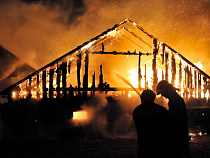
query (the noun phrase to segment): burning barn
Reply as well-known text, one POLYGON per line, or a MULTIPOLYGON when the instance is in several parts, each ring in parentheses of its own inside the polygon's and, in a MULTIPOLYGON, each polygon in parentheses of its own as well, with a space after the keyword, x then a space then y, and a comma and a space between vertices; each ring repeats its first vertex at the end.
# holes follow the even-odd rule
POLYGON ((209 81, 210 77, 200 69, 198 65, 192 63, 179 53, 166 44, 160 41, 134 22, 128 19, 119 24, 117 24, 94 38, 86 42, 64 55, 38 70, 11 86, 1 92, 0 95, 7 95, 9 101, 11 101, 22 98, 37 98, 35 99, 78 97, 85 97, 94 95, 96 91, 115 92, 129 96, 131 91, 134 91, 134 87, 140 91, 146 88, 155 89, 157 82, 163 79, 167 80, 176 87, 179 88, 179 94, 185 98, 209 98, 209 81))
POLYGON ((133 107, 139 104, 139 99, 138 93, 147 88, 155 90, 157 83, 163 79, 168 81, 179 89, 180 95, 186 99, 195 98, 199 98, 205 100, 209 100, 209 81, 210 77, 197 66, 188 60, 165 43, 161 42, 131 20, 127 19, 121 23, 116 25, 57 59, 4 90, 0 94, 1 95, 8 98, 8 104, 1 105, 2 122, 4 123, 1 129, 2 138, 7 139, 21 139, 25 140, 32 139, 45 139, 52 138, 73 136, 78 133, 82 134, 81 130, 77 131, 74 127, 83 124, 87 130, 86 133, 93 132, 94 136, 98 134, 104 136, 116 136, 135 135, 132 117, 133 107))

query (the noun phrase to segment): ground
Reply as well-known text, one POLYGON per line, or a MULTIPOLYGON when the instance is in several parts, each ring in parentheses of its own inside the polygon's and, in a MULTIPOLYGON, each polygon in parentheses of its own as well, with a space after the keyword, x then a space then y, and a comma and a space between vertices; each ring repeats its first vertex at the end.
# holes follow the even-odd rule
MULTIPOLYGON (((18 158, 38 158, 36 157, 43 158, 75 158, 105 158, 135 158, 137 150, 137 140, 134 138, 118 138, 114 139, 104 138, 93 139, 89 140, 85 139, 79 141, 77 140, 69 141, 71 140, 65 141, 56 141, 25 143, 13 143, 8 144, 1 142, 0 157, 3 158, 9 158, 13 157, 18 158)), ((190 141, 190 145, 191 153, 192 158, 210 158, 210 135, 204 135, 202 136, 197 136, 193 137, 190 141)))

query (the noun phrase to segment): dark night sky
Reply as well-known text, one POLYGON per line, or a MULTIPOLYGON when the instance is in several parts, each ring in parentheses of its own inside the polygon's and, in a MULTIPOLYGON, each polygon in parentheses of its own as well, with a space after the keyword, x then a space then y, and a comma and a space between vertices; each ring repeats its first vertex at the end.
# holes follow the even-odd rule
POLYGON ((0 0, 0 44, 5 48, 33 67, 40 68, 48 63, 102 32, 111 27, 116 23, 119 23, 127 18, 131 19, 161 41, 166 43, 194 63, 200 62, 204 65, 203 70, 210 74, 210 45, 210 0, 175 0, 171 1, 165 0, 115 0, 35 0, 0 0))

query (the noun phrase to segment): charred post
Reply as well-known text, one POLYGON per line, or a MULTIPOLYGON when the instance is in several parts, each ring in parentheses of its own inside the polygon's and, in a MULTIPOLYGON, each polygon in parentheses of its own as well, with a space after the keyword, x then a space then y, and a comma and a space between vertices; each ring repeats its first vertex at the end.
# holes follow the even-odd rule
POLYGON ((87 50, 85 53, 85 72, 83 80, 83 96, 86 97, 87 97, 88 83, 88 72, 89 58, 89 53, 87 50))
POLYGON ((168 81, 168 53, 165 53, 165 80, 168 81))
POLYGON ((68 65, 68 74, 72 73, 71 72, 71 62, 69 62, 68 65))
POLYGON ((203 89, 204 97, 206 95, 207 91, 207 85, 208 87, 207 78, 205 77, 203 77, 203 83, 204 81, 203 89))
POLYGON ((31 83, 32 81, 31 80, 33 79, 29 78, 28 81, 27 89, 28 93, 28 98, 31 98, 31 89, 32 91, 31 83))
POLYGON ((180 59, 179 68, 179 87, 181 90, 182 80, 182 64, 180 59))
POLYGON ((172 70, 171 68, 172 74, 172 84, 175 85, 176 69, 175 57, 173 53, 171 59, 172 59, 171 64, 172 70))
POLYGON ((57 87, 56 89, 57 93, 57 98, 60 98, 60 78, 61 76, 60 67, 61 66, 57 65, 56 73, 57 73, 56 81, 57 87))
POLYGON ((66 88, 66 82, 67 68, 67 63, 65 62, 63 62, 61 66, 62 74, 62 89, 64 97, 65 99, 67 95, 66 88))
POLYGON ((78 92, 78 97, 81 97, 80 88, 81 83, 80 80, 80 76, 81 62, 81 54, 78 54, 77 57, 78 57, 77 60, 77 78, 78 92))
POLYGON ((46 99, 47 98, 47 94, 46 81, 46 71, 45 69, 42 73, 42 83, 43 95, 43 99, 46 99))
POLYGON ((197 85, 198 85, 197 82, 197 72, 198 71, 194 70, 194 86, 195 98, 199 97, 197 95, 197 88, 198 90, 197 85))
POLYGON ((165 52, 165 44, 162 44, 162 55, 161 53, 162 59, 162 66, 164 64, 165 52))
POLYGON ((95 70, 94 73, 92 76, 92 83, 91 90, 91 94, 94 98, 95 94, 95 70))
POLYGON ((190 93, 190 97, 192 97, 193 91, 192 86, 193 88, 192 81, 192 70, 190 66, 189 73, 189 87, 190 93))
POLYGON ((201 98, 201 75, 202 74, 198 73, 198 98, 201 98))
POLYGON ((147 72, 146 63, 145 65, 145 88, 148 88, 147 79, 147 74, 146 76, 147 72))
POLYGON ((188 65, 187 65, 184 70, 185 70, 185 88, 186 86, 185 91, 185 98, 188 98, 189 94, 189 72, 188 65))
POLYGON ((139 52, 138 58, 139 56, 138 63, 138 87, 140 90, 141 86, 141 78, 142 80, 141 71, 141 64, 140 66, 141 62, 141 55, 143 55, 139 52))
POLYGON ((51 98, 52 100, 53 96, 53 79, 54 73, 54 69, 50 69, 49 78, 49 98, 51 98))
POLYGON ((36 77, 37 80, 36 81, 37 91, 36 89, 37 99, 39 99, 40 98, 39 87, 40 82, 39 77, 39 73, 36 77))
POLYGON ((156 58, 158 51, 158 43, 156 42, 158 42, 156 38, 154 38, 153 41, 153 58, 152 63, 153 77, 153 88, 152 86, 153 91, 155 91, 157 83, 157 69, 156 64, 157 56, 156 58))
POLYGON ((99 82, 99 86, 98 84, 99 91, 103 91, 103 78, 102 65, 100 65, 100 69, 99 82))

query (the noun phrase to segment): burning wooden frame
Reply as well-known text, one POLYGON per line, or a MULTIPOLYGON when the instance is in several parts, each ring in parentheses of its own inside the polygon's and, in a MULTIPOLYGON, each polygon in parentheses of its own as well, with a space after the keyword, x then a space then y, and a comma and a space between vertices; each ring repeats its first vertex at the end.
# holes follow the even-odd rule
POLYGON ((81 97, 87 97, 89 91, 91 96, 95 95, 95 91, 121 91, 127 93, 134 90, 131 88, 117 87, 113 87, 109 84, 103 81, 102 64, 100 67, 100 72, 98 84, 96 88, 96 77, 95 70, 92 76, 92 83, 89 82, 89 56, 98 54, 101 55, 115 55, 138 56, 137 79, 138 90, 140 91, 146 88, 149 88, 154 90, 158 82, 163 79, 169 81, 175 87, 179 88, 179 93, 185 98, 205 98, 209 99, 209 88, 210 90, 209 81, 210 77, 197 66, 166 44, 161 42, 142 28, 132 21, 127 19, 123 22, 116 25, 87 42, 86 42, 40 69, 4 90, 0 94, 3 95, 8 95, 9 100, 12 100, 22 98, 35 98, 39 99, 52 98, 81 97), (73 87, 70 81, 70 86, 67 85, 67 81, 72 72, 72 67, 76 67, 76 77, 77 85, 73 87), (141 63, 141 61, 146 55, 149 59, 150 63, 146 64, 141 63), (84 66, 83 81, 81 83, 81 70, 84 66))

